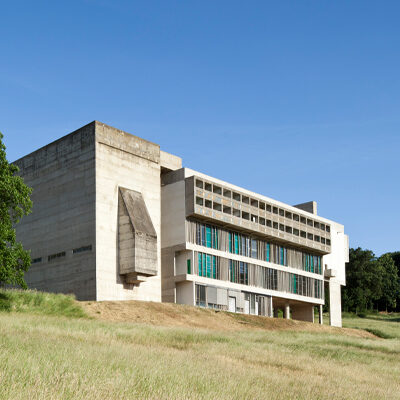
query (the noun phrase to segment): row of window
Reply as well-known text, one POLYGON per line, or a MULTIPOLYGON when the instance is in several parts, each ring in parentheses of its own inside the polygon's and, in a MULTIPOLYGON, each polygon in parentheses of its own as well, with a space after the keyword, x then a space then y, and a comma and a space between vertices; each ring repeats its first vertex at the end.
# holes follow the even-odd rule
MULTIPOLYGON (((231 190, 227 189, 215 184, 208 183, 198 179, 196 179, 196 187, 224 197, 253 207, 259 209, 299 222, 323 231, 330 232, 330 226, 326 224, 313 220, 292 212, 258 200, 231 190)), ((203 200, 200 196, 196 198, 196 203, 203 206, 203 200)), ((210 208, 214 208, 211 204, 211 200, 206 200, 204 205, 210 208)), ((228 207, 226 207, 226 212, 228 213, 228 207)), ((214 207, 218 207, 217 202, 214 207)), ((237 212, 241 210, 234 210, 237 212)), ((218 210, 222 212, 222 209, 218 210)))
MULTIPOLYGON (((66 252, 64 251, 62 252, 52 254, 47 257, 48 262, 62 258, 66 256, 66 252)), ((92 250, 92 245, 87 245, 89 246, 81 246, 83 247, 73 249, 71 253, 76 254, 92 250)), ((32 264, 34 264, 39 263, 43 261, 43 257, 40 257, 32 259, 32 264)))
MULTIPOLYGON (((265 226, 290 234, 320 243, 330 245, 330 239, 326 239, 322 236, 313 234, 293 227, 264 218, 258 216, 253 214, 226 206, 222 206, 221 204, 213 202, 210 200, 205 200, 204 203, 205 207, 244 219, 256 223, 260 225, 265 226)), ((196 204, 203 206, 203 199, 199 197, 196 197, 196 204)))
POLYGON ((188 240, 202 246, 232 253, 281 265, 301 269, 308 272, 322 274, 322 257, 318 255, 303 252, 299 250, 278 245, 235 232, 230 231, 214 226, 194 221, 188 221, 188 240))
POLYGON ((211 286, 195 284, 195 305, 202 307, 206 307, 216 309, 228 310, 232 312, 237 312, 254 315, 259 315, 266 316, 271 314, 271 310, 269 304, 269 300, 270 296, 266 296, 253 293, 243 292, 240 293, 239 297, 228 295, 228 292, 225 288, 223 297, 226 298, 218 300, 218 296, 216 296, 216 291, 221 290, 211 286), (242 294, 244 301, 240 301, 242 294))
POLYGON ((200 252, 195 252, 195 262, 192 270, 189 261, 188 266, 188 272, 196 275, 213 279, 229 281, 235 283, 295 294, 317 298, 323 298, 323 284, 322 280, 316 279, 271 268, 261 266, 254 264, 228 259, 200 252))

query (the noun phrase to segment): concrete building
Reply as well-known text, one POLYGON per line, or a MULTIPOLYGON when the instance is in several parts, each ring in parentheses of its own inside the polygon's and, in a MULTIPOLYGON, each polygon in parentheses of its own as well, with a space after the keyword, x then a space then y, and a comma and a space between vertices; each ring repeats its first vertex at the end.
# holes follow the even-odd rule
POLYGON ((162 151, 158 145, 95 121, 16 161, 25 182, 33 188, 33 212, 17 226, 17 237, 31 253, 32 265, 25 278, 29 287, 53 292, 74 293, 79 300, 139 300, 172 302, 273 317, 280 308, 285 317, 308 321, 314 321, 314 306, 322 310, 325 289, 329 287, 330 325, 341 326, 341 286, 345 284, 345 264, 348 260, 348 240, 342 225, 318 216, 316 203, 312 202, 291 206, 183 167, 180 158, 162 151))

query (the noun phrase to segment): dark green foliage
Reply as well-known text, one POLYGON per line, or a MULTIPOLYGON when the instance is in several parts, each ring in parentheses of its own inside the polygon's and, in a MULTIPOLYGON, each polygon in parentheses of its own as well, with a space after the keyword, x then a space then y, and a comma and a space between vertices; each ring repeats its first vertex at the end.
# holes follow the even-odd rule
POLYGON ((382 271, 382 293, 381 297, 377 300, 377 307, 379 310, 383 310, 387 311, 396 309, 397 301, 400 291, 400 286, 399 282, 398 269, 391 255, 387 253, 382 255, 377 261, 381 265, 382 271))
POLYGON ((23 278, 24 274, 28 269, 31 263, 30 256, 28 252, 24 250, 21 243, 16 242, 16 235, 14 227, 24 215, 30 214, 32 203, 30 199, 31 189, 25 185, 22 178, 16 175, 18 171, 18 167, 8 162, 6 158, 5 146, 2 140, 3 136, 0 132, 0 284, 13 285, 18 285, 23 288, 27 288, 23 278))
POLYGON ((60 294, 56 294, 27 290, 0 290, 0 312, 25 312, 39 314, 61 316, 80 318, 86 317, 86 314, 80 305, 75 300, 73 296, 60 294))
POLYGON ((389 254, 385 254, 378 258, 374 254, 371 250, 358 249, 350 249, 349 262, 346 267, 346 287, 343 288, 343 310, 354 312, 361 314, 368 310, 391 311, 396 309, 397 298, 400 290, 400 285, 398 277, 398 270, 392 258, 389 254))
MULTIPOLYGON (((394 262, 397 268, 398 275, 398 279, 399 285, 400 286, 400 251, 395 252, 388 253, 386 254, 390 255, 394 262)), ((398 311, 400 311, 400 289, 399 287, 398 296, 397 294, 396 309, 398 311)))

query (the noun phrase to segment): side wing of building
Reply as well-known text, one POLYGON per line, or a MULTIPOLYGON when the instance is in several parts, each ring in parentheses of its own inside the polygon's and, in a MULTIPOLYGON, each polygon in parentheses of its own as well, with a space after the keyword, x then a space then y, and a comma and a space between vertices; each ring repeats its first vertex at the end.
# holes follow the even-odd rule
MULTIPOLYGON (((338 226, 343 234, 343 227, 303 210, 275 201, 188 169, 183 169, 166 174, 162 179, 162 275, 163 301, 168 301, 260 315, 271 315, 280 308, 289 317, 309 321, 314 319, 314 307, 324 305, 324 288, 327 277, 328 264, 335 265, 338 286, 334 286, 336 309, 340 309, 340 285, 344 285, 344 254, 343 237, 339 238, 336 231, 338 226), (339 287, 339 298, 335 291, 339 287)), ((336 326, 342 324, 336 316, 333 322, 336 326)))

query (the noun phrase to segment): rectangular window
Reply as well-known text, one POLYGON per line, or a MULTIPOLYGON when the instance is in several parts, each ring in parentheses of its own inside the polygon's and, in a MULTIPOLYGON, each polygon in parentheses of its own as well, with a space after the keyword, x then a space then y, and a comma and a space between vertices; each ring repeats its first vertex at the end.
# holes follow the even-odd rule
POLYGON ((270 243, 266 243, 266 261, 269 262, 270 262, 270 245, 271 247, 270 243))
POLYGON ((239 283, 242 284, 248 284, 248 264, 243 262, 240 262, 239 265, 239 283))
POLYGON ((203 246, 205 246, 206 242, 205 237, 206 236, 205 233, 205 227, 202 223, 201 228, 201 234, 200 239, 201 237, 201 243, 199 243, 203 246))
POLYGON ((234 235, 234 252, 235 254, 239 254, 239 236, 236 232, 234 235))
POLYGON ((251 239, 251 257, 254 258, 258 258, 258 257, 257 240, 253 239, 251 239))
POLYGON ((202 265, 202 253, 198 253, 198 272, 199 276, 203 276, 202 265))
POLYGON ((66 253, 64 252, 60 252, 62 253, 53 254, 48 256, 48 261, 51 261, 58 258, 65 257, 66 253))
POLYGON ((207 225, 206 228, 206 247, 210 248, 211 246, 212 248, 212 241, 211 226, 207 225))
POLYGON ((92 249, 92 245, 87 245, 89 246, 85 246, 78 248, 73 249, 73 254, 77 254, 82 252, 91 251, 92 249))
POLYGON ((211 258, 212 256, 207 254, 206 257, 206 277, 211 278, 211 274, 212 264, 211 258))
POLYGON ((217 257, 215 256, 214 255, 212 259, 213 263, 212 276, 213 279, 217 279, 217 257))
POLYGON ((206 286, 196 284, 196 305, 198 306, 205 307, 206 305, 206 286))
POLYGON ((189 259, 187 259, 187 274, 191 274, 191 260, 189 259))
POLYGON ((231 282, 235 282, 235 269, 234 262, 233 260, 229 260, 229 277, 231 282))

